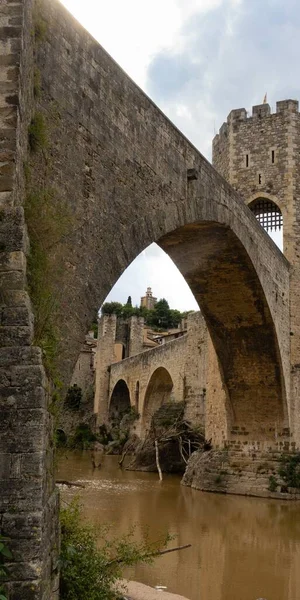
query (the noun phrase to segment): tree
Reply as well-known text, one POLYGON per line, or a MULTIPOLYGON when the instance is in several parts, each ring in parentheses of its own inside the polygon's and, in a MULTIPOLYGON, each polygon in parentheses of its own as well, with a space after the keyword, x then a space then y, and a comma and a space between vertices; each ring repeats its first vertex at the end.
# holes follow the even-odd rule
POLYGON ((132 307, 132 300, 130 295, 129 294, 126 304, 126 306, 128 306, 132 307))
POLYGON ((117 302, 108 302, 104 303, 101 309, 102 314, 106 314, 110 315, 115 314, 118 316, 121 316, 123 306, 121 303, 117 302))
POLYGON ((76 384, 74 384, 74 385, 68 388, 65 400, 65 407, 71 410, 77 411, 80 407, 82 400, 82 389, 76 384))

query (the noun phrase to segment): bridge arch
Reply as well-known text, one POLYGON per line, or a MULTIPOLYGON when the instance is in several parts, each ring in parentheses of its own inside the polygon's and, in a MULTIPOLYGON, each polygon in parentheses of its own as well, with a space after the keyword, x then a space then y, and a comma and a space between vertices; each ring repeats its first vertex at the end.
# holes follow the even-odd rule
POLYGON ((171 395, 173 387, 173 380, 168 370, 164 367, 157 367, 152 374, 149 379, 146 390, 143 404, 142 427, 143 432, 146 432, 150 426, 152 417, 157 410, 164 404, 171 401, 171 395))
POLYGON ((129 411, 131 407, 130 398, 130 392, 127 384, 124 379, 120 379, 115 385, 110 397, 109 406, 109 420, 110 424, 115 425, 119 425, 121 421, 123 416, 129 411))

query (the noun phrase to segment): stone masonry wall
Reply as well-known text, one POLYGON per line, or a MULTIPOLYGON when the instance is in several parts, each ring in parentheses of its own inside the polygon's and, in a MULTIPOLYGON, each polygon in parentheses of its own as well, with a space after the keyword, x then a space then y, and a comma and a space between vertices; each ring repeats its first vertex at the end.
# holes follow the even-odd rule
MULTIPOLYGON (((299 260, 300 226, 297 206, 300 192, 299 161, 300 137, 300 117, 297 100, 284 100, 276 103, 276 112, 272 114, 268 104, 253 106, 252 116, 248 117, 245 109, 232 110, 213 142, 213 163, 217 170, 227 178, 247 204, 259 197, 272 200, 279 206, 283 216, 283 251, 290 264, 290 278, 289 295, 290 321, 280 322, 281 331, 286 330, 285 345, 283 352, 287 395, 290 387, 289 413, 295 439, 299 439, 300 429, 299 390, 299 373, 300 339, 299 297, 300 281, 299 260), (225 156, 230 163, 229 171, 225 165, 225 156)), ((288 288, 282 292, 287 299, 288 288)))
POLYGON ((0 119, 1 123, 0 166, 0 297, 1 304, 0 353, 0 520, 1 533, 9 537, 13 560, 8 564, 9 576, 8 592, 10 600, 44 600, 57 595, 51 591, 57 587, 57 496, 54 488, 53 471, 53 445, 51 417, 48 412, 48 386, 39 349, 33 346, 33 316, 26 286, 26 257, 28 246, 23 208, 24 196, 23 162, 26 157, 29 124, 32 110, 33 60, 32 32, 35 27, 32 16, 33 2, 29 1, 3 0, 0 5, 0 119))
MULTIPOLYGON (((158 241, 172 256, 191 286, 207 320, 219 361, 225 361, 224 335, 236 333, 234 347, 241 347, 243 336, 237 324, 245 319, 247 303, 256 324, 248 322, 247 335, 256 340, 256 361, 258 371, 263 368, 259 360, 261 342, 268 346, 270 356, 263 370, 270 372, 263 395, 273 398, 275 403, 285 403, 282 392, 284 377, 279 381, 284 346, 279 323, 288 322, 287 299, 281 296, 288 286, 287 264, 260 229, 254 218, 230 188, 197 151, 122 71, 106 53, 55 0, 41 2, 48 33, 37 54, 37 65, 41 74, 41 92, 37 108, 48 119, 55 109, 56 120, 51 122, 49 133, 51 149, 51 180, 58 190, 61 203, 67 205, 73 225, 57 246, 59 280, 56 285, 58 310, 57 322, 61 335, 61 347, 57 365, 62 376, 67 382, 76 360, 79 345, 89 327, 93 316, 116 280, 131 261, 152 241, 158 241), (197 222, 203 224, 200 242, 206 243, 209 235, 210 250, 226 277, 208 277, 206 248, 198 248, 199 263, 190 268, 180 251, 183 246, 178 228, 197 222), (223 323, 221 347, 218 321, 225 318, 219 312, 220 305, 232 307, 232 297, 237 305, 226 315, 233 322, 223 323), (171 248, 165 235, 178 230, 177 241, 171 248), (259 323, 265 319, 270 306, 271 314, 267 317, 268 325, 258 333, 259 323), (235 288, 240 290, 239 300, 230 286, 235 268, 235 288), (276 356, 276 340, 272 319, 276 324, 280 353, 276 356), (214 295, 208 290, 214 280, 214 295), (278 302, 272 300, 273 293, 277 292, 278 302), (248 290, 248 281, 252 282, 252 291, 248 290)), ((227 380, 233 372, 229 367, 222 370, 231 394, 244 398, 244 390, 227 380)), ((257 380, 248 383, 252 389, 263 379, 257 374, 257 380)), ((250 373, 248 367, 244 365, 244 373, 250 373)), ((240 373, 240 365, 236 364, 236 372, 240 373)), ((189 260, 194 262, 190 251, 189 260)))

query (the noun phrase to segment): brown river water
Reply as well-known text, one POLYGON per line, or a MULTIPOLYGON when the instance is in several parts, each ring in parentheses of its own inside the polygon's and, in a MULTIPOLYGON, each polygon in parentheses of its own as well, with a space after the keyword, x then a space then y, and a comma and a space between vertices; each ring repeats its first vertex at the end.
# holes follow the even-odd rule
MULTIPOLYGON (((151 565, 139 566, 125 571, 124 576, 153 586, 158 585, 166 586, 168 591, 180 594, 192 600, 256 600, 260 598, 268 600, 300 600, 300 503, 204 493, 180 486, 180 477, 168 475, 159 483, 157 474, 125 471, 118 468, 118 457, 107 456, 101 469, 93 471, 88 452, 82 453, 65 453, 58 458, 58 478, 81 482, 87 486, 79 492, 85 515, 93 523, 113 523, 116 531, 121 534, 127 532, 133 524, 136 528, 136 537, 142 540, 145 528, 149 527, 153 540, 166 530, 176 536, 169 546, 192 544, 191 548, 160 557, 151 565)), ((63 489, 62 496, 66 501, 78 492, 78 488, 63 489)))

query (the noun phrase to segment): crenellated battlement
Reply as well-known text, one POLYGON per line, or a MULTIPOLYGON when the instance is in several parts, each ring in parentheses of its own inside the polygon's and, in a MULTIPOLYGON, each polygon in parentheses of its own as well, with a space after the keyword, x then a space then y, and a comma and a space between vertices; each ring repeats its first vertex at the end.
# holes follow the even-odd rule
POLYGON ((228 135, 229 129, 231 125, 246 122, 252 122, 257 119, 263 119, 269 117, 276 119, 278 115, 282 115, 285 113, 288 115, 292 113, 299 113, 299 103, 297 100, 288 99, 276 102, 276 111, 272 113, 270 105, 266 103, 252 106, 251 116, 245 108, 232 109, 227 118, 227 122, 224 122, 213 140, 213 147, 217 144, 220 138, 226 138, 228 135))

